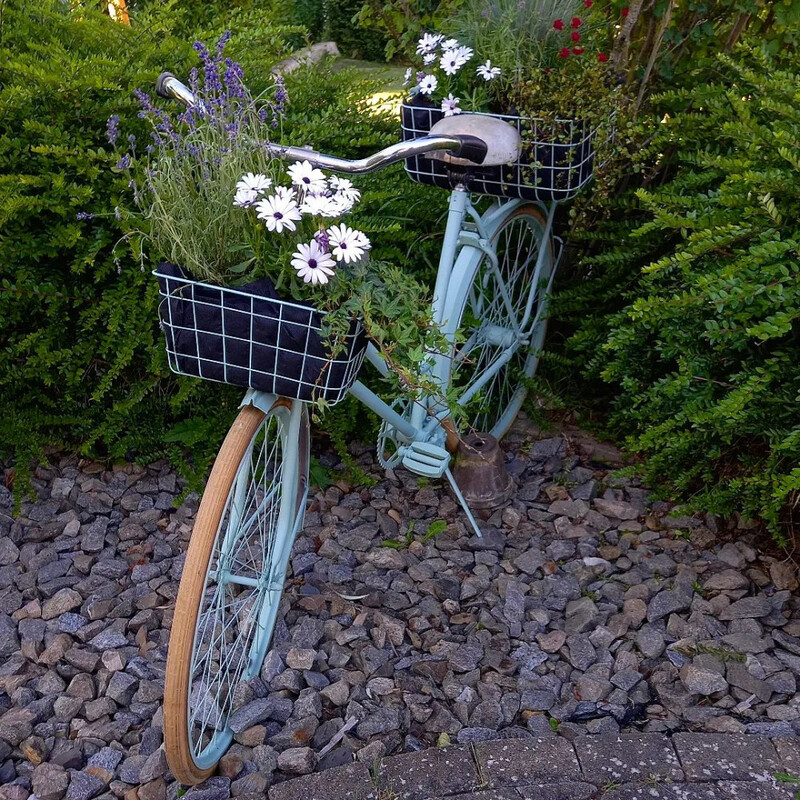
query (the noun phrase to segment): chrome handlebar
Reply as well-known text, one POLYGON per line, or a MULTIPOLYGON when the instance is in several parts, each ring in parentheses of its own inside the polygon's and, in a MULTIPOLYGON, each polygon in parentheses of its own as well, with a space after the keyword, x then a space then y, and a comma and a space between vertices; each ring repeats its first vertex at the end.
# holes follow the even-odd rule
MULTIPOLYGON (((267 148, 271 155, 277 158, 288 160, 306 160, 315 166, 337 172, 352 174, 368 173, 414 156, 422 155, 435 151, 448 151, 457 157, 467 145, 472 144, 465 141, 468 137, 433 135, 394 144, 362 159, 348 160, 320 153, 304 147, 283 146, 267 142, 267 148)), ((191 90, 170 73, 160 74, 156 84, 156 91, 161 97, 177 100, 190 108, 201 106, 191 90)))

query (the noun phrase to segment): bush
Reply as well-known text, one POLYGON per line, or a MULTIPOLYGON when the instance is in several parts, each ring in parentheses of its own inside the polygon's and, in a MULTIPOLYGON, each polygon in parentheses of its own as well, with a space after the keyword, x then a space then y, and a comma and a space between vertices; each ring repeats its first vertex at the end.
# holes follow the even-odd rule
POLYGON ((645 456, 646 478, 712 512, 763 517, 776 535, 786 534, 790 520, 789 511, 800 490, 800 413, 799 334, 800 168, 800 111, 795 103, 800 61, 796 55, 768 56, 758 49, 719 57, 715 81, 653 100, 664 120, 654 135, 649 154, 658 162, 658 180, 619 201, 613 220, 601 225, 593 240, 600 253, 586 260, 582 284, 564 292, 555 311, 562 319, 586 311, 588 316, 569 340, 567 352, 585 363, 590 380, 602 379, 613 386, 612 430, 627 436, 631 449, 645 456))
MULTIPOLYGON (((139 119, 132 89, 152 87, 163 68, 185 76, 195 59, 189 43, 172 36, 169 12, 141 15, 129 29, 94 11, 75 12, 58 0, 7 6, 0 22, 0 402, 0 460, 16 463, 20 485, 32 461, 52 446, 100 458, 149 460, 163 456, 203 474, 234 414, 241 392, 218 384, 172 378, 167 369, 162 336, 157 326, 157 292, 149 261, 142 267, 124 244, 125 225, 115 217, 115 208, 130 202, 127 178, 114 169, 117 160, 106 138, 107 119, 119 114, 121 136, 136 135, 138 148, 145 146, 148 133, 139 119)), ((288 84, 294 100, 286 124, 287 137, 345 155, 360 155, 398 139, 398 126, 392 114, 368 115, 358 99, 378 90, 379 85, 324 68, 295 73, 288 84)), ((398 170, 362 184, 381 190, 363 203, 370 227, 380 255, 405 263, 415 232, 405 231, 404 222, 413 216, 415 231, 426 230, 435 219, 429 202, 401 197, 409 185, 398 170)), ((261 53, 260 73, 251 75, 256 86, 268 84, 269 68, 279 56, 261 53)))

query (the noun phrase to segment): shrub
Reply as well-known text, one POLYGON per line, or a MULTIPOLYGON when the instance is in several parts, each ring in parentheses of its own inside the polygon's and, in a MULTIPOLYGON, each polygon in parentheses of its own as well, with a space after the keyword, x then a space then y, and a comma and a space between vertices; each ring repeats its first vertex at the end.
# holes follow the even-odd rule
POLYGON ((775 534, 784 535, 791 521, 789 511, 800 490, 800 424, 798 358, 800 215, 799 169, 800 112, 795 102, 800 63, 796 55, 768 56, 760 49, 717 58, 717 78, 710 84, 662 95, 654 101, 664 120, 656 132, 649 151, 662 177, 618 202, 616 218, 600 226, 593 243, 601 252, 586 260, 582 284, 564 292, 555 311, 562 319, 587 310, 587 318, 569 340, 568 354, 588 362, 587 376, 611 383, 615 392, 611 425, 645 460, 647 478, 711 511, 764 517, 775 534))
MULTIPOLYGON (((114 169, 117 160, 106 138, 107 119, 118 114, 123 138, 133 132, 141 149, 149 135, 138 118, 133 89, 152 87, 159 72, 167 68, 184 77, 195 60, 189 42, 172 36, 169 10, 142 14, 129 29, 93 11, 73 11, 59 0, 47 0, 34 4, 7 4, 0 22, 0 402, 0 460, 17 464, 18 484, 24 484, 26 469, 51 445, 97 458, 147 460, 166 456, 202 473, 214 454, 242 393, 226 386, 169 377, 156 311, 156 282, 120 241, 126 231, 114 212, 129 199, 128 179, 114 169)), ((393 114, 366 115, 359 98, 380 88, 351 74, 332 74, 325 67, 291 77, 290 89, 295 98, 286 125, 287 136, 339 154, 357 156, 397 139, 393 114)), ((367 181, 380 190, 364 203, 378 254, 404 264, 415 233, 402 226, 407 217, 417 219, 416 230, 427 230, 435 219, 429 200, 397 198, 408 185, 398 170, 367 181)), ((263 53, 254 83, 268 84, 270 67, 281 54, 263 53)))

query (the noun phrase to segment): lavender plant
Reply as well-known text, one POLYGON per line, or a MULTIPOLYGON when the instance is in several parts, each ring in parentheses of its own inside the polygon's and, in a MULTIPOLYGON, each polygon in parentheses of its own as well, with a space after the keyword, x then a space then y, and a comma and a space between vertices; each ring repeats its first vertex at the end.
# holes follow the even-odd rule
MULTIPOLYGON (((360 200, 360 192, 348 179, 326 175, 306 161, 287 166, 269 155, 267 133, 280 135, 281 117, 289 97, 279 77, 267 95, 253 98, 246 89, 240 66, 224 56, 226 34, 212 51, 199 42, 195 46, 201 65, 190 75, 190 86, 199 103, 174 115, 156 106, 146 94, 140 91, 141 116, 152 123, 152 139, 142 156, 134 142, 117 166, 135 174, 131 183, 141 216, 144 239, 155 256, 179 265, 200 281, 232 287, 267 277, 285 298, 310 304, 327 312, 326 326, 333 349, 345 338, 355 317, 362 319, 368 334, 379 347, 405 387, 424 390, 416 374, 427 353, 446 346, 431 321, 428 290, 394 265, 369 258, 371 243, 363 232, 341 220, 360 200)), ((109 139, 119 136, 117 120, 108 122, 109 139)))

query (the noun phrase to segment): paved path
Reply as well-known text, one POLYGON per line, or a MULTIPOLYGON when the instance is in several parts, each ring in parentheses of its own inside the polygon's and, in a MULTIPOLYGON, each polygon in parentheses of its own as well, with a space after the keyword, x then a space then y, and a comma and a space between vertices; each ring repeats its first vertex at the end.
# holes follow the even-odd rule
POLYGON ((729 734, 688 734, 669 737, 659 734, 580 737, 573 744, 559 736, 484 742, 469 746, 454 746, 384 758, 370 770, 364 764, 353 764, 281 783, 270 788, 269 800, 511 800, 739 800, 795 800, 797 789, 775 779, 774 775, 800 774, 800 744, 797 739, 779 739, 729 734))

